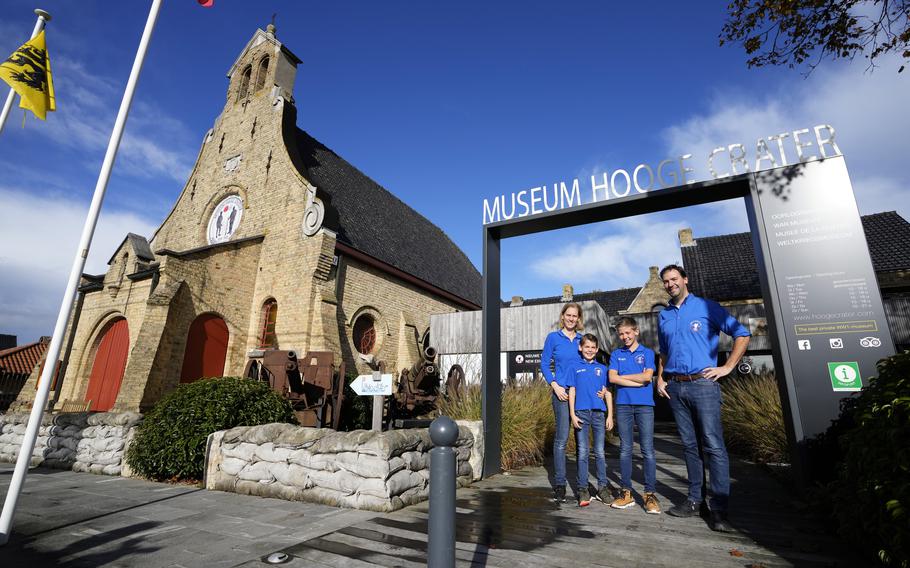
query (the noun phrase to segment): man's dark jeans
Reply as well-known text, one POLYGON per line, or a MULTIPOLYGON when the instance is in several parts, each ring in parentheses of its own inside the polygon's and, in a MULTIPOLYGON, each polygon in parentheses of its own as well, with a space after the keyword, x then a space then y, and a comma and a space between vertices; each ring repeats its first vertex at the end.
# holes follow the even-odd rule
POLYGON ((708 464, 712 497, 710 505, 713 511, 726 512, 730 490, 729 460, 723 437, 723 430, 721 420, 721 399, 720 384, 709 379, 697 379, 690 382, 668 381, 667 392, 670 397, 670 403, 684 448, 689 484, 689 500, 699 504, 703 499, 703 471, 704 465, 699 450, 699 440, 708 464))
POLYGON ((637 424, 639 433, 639 442, 643 459, 644 479, 644 490, 649 493, 655 491, 656 477, 656 462, 653 442, 654 428, 654 406, 640 405, 618 404, 616 408, 616 425, 620 439, 620 461, 621 483, 623 489, 631 489, 631 480, 633 445, 633 423, 637 424))
POLYGON ((570 427, 570 416, 569 412, 568 401, 560 401, 554 393, 552 395, 552 402, 556 425, 553 448, 554 478, 554 486, 558 487, 566 485, 566 450, 570 427))

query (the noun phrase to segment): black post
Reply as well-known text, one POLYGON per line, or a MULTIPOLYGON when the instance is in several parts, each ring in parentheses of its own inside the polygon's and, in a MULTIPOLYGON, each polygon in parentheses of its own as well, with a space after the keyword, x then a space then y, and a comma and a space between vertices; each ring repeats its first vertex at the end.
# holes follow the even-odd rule
POLYGON ((483 281, 482 343, 482 417, 484 433, 484 452, 482 474, 484 478, 501 473, 501 400, 502 394, 500 360, 501 346, 500 313, 501 304, 500 291, 500 236, 496 230, 485 227, 483 257, 484 266, 483 281))
POLYGON ((428 542, 427 566, 434 568, 455 568, 455 526, 456 454, 454 447, 458 437, 458 426, 450 417, 440 416, 430 424, 430 436, 434 446, 430 453, 430 464, 428 542))

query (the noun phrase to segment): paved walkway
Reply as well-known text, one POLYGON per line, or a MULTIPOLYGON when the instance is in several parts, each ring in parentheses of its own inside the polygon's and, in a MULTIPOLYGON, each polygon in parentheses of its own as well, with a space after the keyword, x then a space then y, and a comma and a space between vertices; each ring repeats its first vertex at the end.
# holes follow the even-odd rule
MULTIPOLYGON (((92 566, 169 567, 266 566, 261 558, 279 550, 289 555, 287 566, 426 566, 426 503, 386 515, 201 490, 194 488, 38 468, 30 473, 18 512, 12 541, 0 550, 0 566, 92 566)), ((646 515, 640 507, 618 511, 596 502, 586 508, 552 503, 546 469, 530 468, 477 483, 458 492, 457 555, 459 566, 579 567, 584 566, 692 566, 770 567, 783 566, 859 566, 842 544, 806 513, 806 506, 764 470, 745 462, 734 461, 731 522, 738 532, 727 535, 712 532, 701 518, 678 519, 663 515, 646 515)), ((685 497, 685 470, 678 441, 671 433, 657 434, 659 496, 665 507, 685 497)), ((12 467, 0 463, 0 490, 4 495, 12 467)), ((608 465, 616 466, 617 447, 608 453, 608 465)), ((636 489, 640 470, 636 462, 636 489)))

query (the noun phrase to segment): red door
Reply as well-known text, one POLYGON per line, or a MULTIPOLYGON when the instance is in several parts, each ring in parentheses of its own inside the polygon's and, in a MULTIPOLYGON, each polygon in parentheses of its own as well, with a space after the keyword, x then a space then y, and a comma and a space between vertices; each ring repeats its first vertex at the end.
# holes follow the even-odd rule
POLYGON ((85 398, 86 402, 91 401, 90 410, 95 411, 109 411, 113 406, 119 392, 127 361, 129 342, 128 324, 126 319, 118 319, 111 324, 104 333, 96 352, 85 398))
POLYGON ((227 349, 228 335, 228 329, 223 319, 213 314, 204 314, 197 317, 191 325, 188 335, 181 376, 181 383, 186 383, 207 377, 219 377, 223 375, 227 349))

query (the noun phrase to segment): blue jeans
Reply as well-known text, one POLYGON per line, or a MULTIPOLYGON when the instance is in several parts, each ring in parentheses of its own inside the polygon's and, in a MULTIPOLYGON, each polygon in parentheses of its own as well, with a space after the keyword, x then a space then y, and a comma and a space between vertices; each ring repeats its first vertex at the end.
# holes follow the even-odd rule
POLYGON ((560 401, 554 393, 552 395, 552 402, 556 426, 553 447, 554 477, 554 486, 563 487, 566 485, 566 449, 568 440, 570 424, 570 417, 568 401, 560 401))
POLYGON ((633 423, 638 425, 639 437, 639 443, 643 459, 644 479, 644 490, 649 493, 655 491, 656 475, 656 462, 653 443, 654 425, 654 406, 645 405, 617 404, 616 409, 616 424, 620 440, 620 468, 622 489, 631 489, 631 480, 633 445, 633 423))
POLYGON ((608 480, 606 475, 605 444, 605 423, 606 415, 604 411, 598 410, 576 410, 576 415, 583 423, 581 428, 576 431, 578 490, 586 489, 588 485, 589 431, 593 432, 593 448, 595 459, 596 475, 599 487, 604 487, 608 485, 608 480))
POLYGON ((667 391, 670 396, 670 404, 684 448, 689 485, 689 500, 699 504, 703 498, 703 479, 704 465, 700 452, 700 448, 708 462, 712 497, 710 504, 712 510, 726 512, 730 490, 729 460, 723 437, 723 430, 721 420, 721 393, 719 384, 709 379, 698 379, 690 382, 669 381, 667 391))

